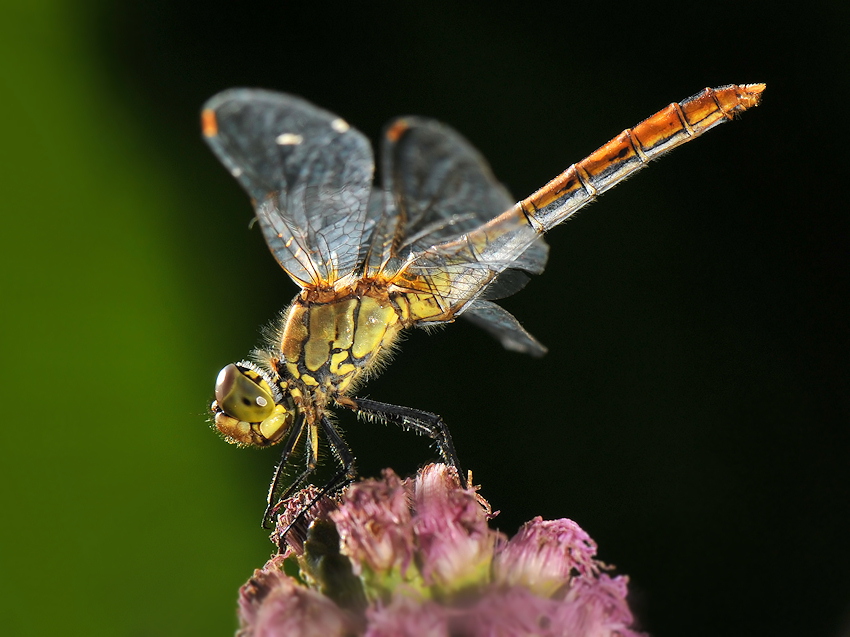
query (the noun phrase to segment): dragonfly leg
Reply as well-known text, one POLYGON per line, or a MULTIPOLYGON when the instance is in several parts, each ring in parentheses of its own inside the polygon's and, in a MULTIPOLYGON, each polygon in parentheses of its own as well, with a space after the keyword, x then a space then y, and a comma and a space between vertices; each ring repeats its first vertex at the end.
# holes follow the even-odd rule
POLYGON ((461 468, 459 461, 448 426, 439 415, 411 408, 384 403, 367 399, 346 397, 346 401, 339 403, 345 406, 367 416, 389 423, 397 425, 406 430, 412 430, 421 435, 427 436, 434 440, 444 461, 455 468, 462 487, 467 488, 466 477, 461 468))
POLYGON ((272 520, 275 507, 282 501, 289 497, 304 484, 309 476, 315 469, 315 459, 309 457, 313 454, 308 450, 312 447, 307 441, 308 453, 307 466, 301 474, 284 489, 283 484, 286 472, 286 468, 295 447, 305 431, 305 418, 300 418, 295 424, 281 452, 280 460, 275 470, 270 486, 267 498, 267 504, 262 521, 262 528, 269 529, 274 527, 272 520))
POLYGON ((353 480, 356 476, 355 463, 355 459, 348 445, 343 439, 337 428, 327 417, 322 416, 322 428, 328 440, 330 446, 336 456, 341 468, 340 472, 332 479, 329 485, 333 485, 337 481, 341 482, 353 480))
MULTIPOLYGON (((281 538, 286 535, 322 497, 339 489, 355 478, 355 460, 349 448, 336 428, 328 418, 323 416, 321 420, 321 427, 341 467, 339 471, 330 479, 314 498, 303 508, 282 533, 281 538)), ((270 523, 277 504, 293 496, 295 492, 306 484, 308 478, 316 470, 317 460, 312 451, 313 447, 308 439, 307 444, 308 453, 307 465, 304 471, 283 491, 281 485, 283 469, 288 461, 295 443, 287 440, 287 445, 282 454, 280 463, 277 467, 269 493, 268 503, 263 520, 263 528, 271 529, 274 525, 270 523)))

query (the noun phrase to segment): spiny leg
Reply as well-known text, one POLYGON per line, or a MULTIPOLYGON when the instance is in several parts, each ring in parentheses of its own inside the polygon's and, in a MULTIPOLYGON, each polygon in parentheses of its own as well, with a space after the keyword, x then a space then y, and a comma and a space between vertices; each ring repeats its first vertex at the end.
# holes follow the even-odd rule
POLYGON ((335 492, 351 482, 355 478, 354 458, 348 446, 334 425, 326 416, 322 416, 321 421, 322 429, 328 437, 328 441, 339 463, 341 468, 301 510, 281 534, 281 538, 285 538, 292 527, 298 524, 310 510, 322 497, 335 492))
MULTIPOLYGON (((321 428, 327 437, 330 446, 341 467, 341 468, 295 517, 281 534, 283 538, 322 497, 339 489, 355 477, 354 458, 349 447, 333 424, 325 415, 321 417, 321 428)), ((280 491, 279 484, 281 472, 281 468, 288 459, 294 444, 287 443, 288 448, 282 455, 269 496, 269 501, 263 521, 264 528, 271 528, 269 524, 275 507, 281 502, 293 496, 295 492, 305 484, 309 476, 315 471, 317 464, 316 450, 317 444, 318 427, 307 427, 307 467, 289 486, 284 493, 278 496, 273 495, 280 491)))
POLYGON ((344 440, 334 424, 326 417, 326 416, 322 416, 321 422, 323 431, 327 437, 328 442, 340 465, 341 469, 332 480, 328 483, 329 489, 323 489, 324 492, 335 489, 334 483, 341 485, 344 481, 353 480, 356 474, 354 457, 348 445, 344 440))
POLYGON ((458 459, 450 432, 446 424, 439 415, 411 408, 384 403, 367 399, 346 397, 345 401, 338 401, 341 405, 358 412, 386 422, 395 424, 406 430, 411 430, 431 438, 436 442, 440 453, 444 461, 455 468, 462 487, 467 489, 467 482, 458 459))
MULTIPOLYGON (((311 447, 309 439, 307 443, 307 468, 284 490, 282 484, 285 474, 285 470, 295 447, 305 431, 305 419, 302 415, 296 422, 282 450, 280 460, 276 467, 272 481, 270 485, 267 501, 267 505, 262 520, 262 527, 266 529, 273 529, 272 519, 275 507, 282 501, 291 496, 306 480, 315 469, 315 460, 311 463, 311 447)), ((307 429, 309 438, 309 426, 307 429)))

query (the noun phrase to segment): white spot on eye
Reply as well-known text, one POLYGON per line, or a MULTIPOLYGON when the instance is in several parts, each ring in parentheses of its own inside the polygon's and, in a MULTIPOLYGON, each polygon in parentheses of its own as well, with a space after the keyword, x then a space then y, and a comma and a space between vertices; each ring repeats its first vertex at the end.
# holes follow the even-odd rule
POLYGON ((268 403, 268 402, 264 397, 260 396, 259 396, 257 397, 256 398, 256 402, 259 407, 265 407, 268 403))
POLYGON ((279 145, 297 145, 303 143, 303 136, 297 134, 289 133, 284 133, 278 136, 277 136, 275 141, 279 145))
POLYGON ((348 123, 344 119, 338 118, 331 122, 331 127, 336 131, 340 133, 346 132, 350 127, 348 123))
POLYGON ((236 167, 231 170, 231 172, 232 176, 237 178, 241 176, 243 172, 241 168, 236 167))

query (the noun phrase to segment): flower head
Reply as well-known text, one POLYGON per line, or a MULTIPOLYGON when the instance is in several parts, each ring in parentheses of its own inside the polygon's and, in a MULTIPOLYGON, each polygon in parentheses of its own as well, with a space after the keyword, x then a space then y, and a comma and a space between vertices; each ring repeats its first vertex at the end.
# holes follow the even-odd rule
POLYGON ((488 527, 488 517, 474 490, 461 489, 455 470, 442 464, 431 464, 422 469, 413 484, 415 517, 413 527, 420 555, 420 570, 426 583, 446 591, 457 591, 469 584, 475 584, 489 577, 490 565, 496 543, 502 536, 488 527))
POLYGON ((315 520, 327 519, 329 513, 336 508, 336 503, 314 486, 310 485, 279 504, 276 512, 277 516, 275 530, 270 538, 277 545, 282 552, 288 550, 299 556, 304 554, 304 543, 307 537, 309 526, 315 520))
POLYGON ((388 469, 380 480, 366 480, 348 487, 338 499, 318 498, 315 489, 306 491, 282 507, 274 537, 284 550, 268 562, 240 591, 241 637, 273 635, 338 635, 372 637, 484 637, 532 635, 543 637, 637 637, 627 602, 627 578, 607 575, 605 566, 596 560, 596 543, 573 521, 532 519, 511 540, 488 527, 489 505, 472 489, 462 489, 453 468, 430 464, 413 479, 402 480, 388 469))
POLYGON ((260 570, 256 570, 252 578, 240 589, 239 609, 242 626, 236 637, 271 637, 275 635, 298 635, 302 637, 344 637, 358 633, 360 618, 342 609, 328 597, 310 588, 301 585, 284 573, 282 556, 275 556, 260 570))
POLYGON ((505 584, 523 586, 543 596, 551 596, 561 587, 570 582, 574 576, 595 577, 599 565, 595 559, 596 545, 589 535, 574 522, 567 519, 545 521, 538 517, 523 525, 515 537, 501 548, 493 563, 493 576, 495 581, 505 584))
POLYGON ((353 563, 354 571, 361 576, 367 571, 386 577, 392 572, 401 578, 406 575, 414 557, 414 537, 411 521, 410 486, 390 470, 384 470, 383 480, 362 481, 348 488, 343 496, 343 504, 330 515, 339 530, 343 554, 359 557, 353 563))

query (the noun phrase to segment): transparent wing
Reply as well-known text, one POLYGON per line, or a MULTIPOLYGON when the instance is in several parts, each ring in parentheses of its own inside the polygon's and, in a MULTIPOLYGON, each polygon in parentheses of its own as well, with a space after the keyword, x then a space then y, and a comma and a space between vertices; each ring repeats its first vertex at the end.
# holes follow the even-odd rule
POLYGON ((395 277, 394 283, 402 288, 431 295, 436 299, 443 311, 442 316, 424 317, 425 322, 450 320, 463 312, 471 302, 479 298, 502 298, 520 289, 525 281, 514 273, 518 264, 522 263, 527 251, 539 241, 540 235, 517 204, 503 214, 460 236, 411 255, 406 265, 395 277))
MULTIPOLYGON (((454 240, 474 230, 510 208, 514 201, 504 186, 497 181, 485 159, 465 138, 448 126, 433 120, 413 116, 396 119, 387 126, 382 142, 382 169, 384 200, 384 212, 372 237, 370 269, 388 271, 402 267, 409 255, 424 252, 441 243, 454 240)), ((525 273, 540 273, 545 268, 549 245, 539 238, 490 279, 481 298, 501 298, 519 291, 529 279, 525 273)), ((514 326, 528 338, 517 337, 516 343, 534 341, 510 314, 493 304, 486 304, 469 319, 508 346, 503 336, 514 326)), ((464 281, 447 270, 439 273, 436 269, 423 276, 433 280, 444 279, 447 286, 464 281)), ((534 347, 529 345, 512 348, 528 352, 534 347)), ((434 266, 450 266, 444 260, 434 266)))
POLYGON ((485 159, 459 134, 449 127, 433 120, 416 117, 404 117, 391 122, 385 130, 382 147, 382 172, 384 189, 398 214, 403 237, 402 245, 413 251, 419 251, 475 228, 509 208, 514 202, 507 190, 495 179, 485 159))
MULTIPOLYGON (((387 126, 382 143, 382 169, 384 201, 383 227, 373 237, 373 254, 379 253, 372 262, 379 263, 390 261, 395 257, 401 262, 411 253, 419 252, 473 230, 511 207, 515 200, 495 178, 487 162, 469 142, 450 127, 430 119, 410 116, 397 119, 387 126)), ((546 262, 547 246, 541 241, 515 262, 515 267, 534 273, 541 272, 546 262)))
MULTIPOLYGON (((395 206, 403 240, 395 248, 405 260, 395 282, 403 287, 433 295, 445 311, 445 320, 469 311, 471 301, 503 298, 517 292, 529 280, 526 273, 537 274, 543 271, 548 255, 548 245, 523 216, 509 214, 516 206, 505 188, 497 182, 484 158, 461 135, 444 125, 427 119, 409 117, 397 120, 387 128, 384 141, 383 169, 386 199, 395 206), (495 233, 483 230, 495 224, 499 227, 495 233)), ((471 320, 498 338, 507 323, 495 309, 479 309, 471 320)), ((431 317, 424 317, 423 323, 431 322, 431 317)), ((503 311, 521 329, 514 318, 503 311)))
POLYGON ((515 317, 499 305, 488 301, 477 300, 470 303, 463 315, 467 319, 499 340, 506 349, 538 357, 542 356, 549 350, 521 326, 515 317))
POLYGON ((361 133, 336 116, 292 95, 256 89, 232 89, 218 94, 205 103, 203 114, 204 135, 212 150, 253 199, 257 218, 267 243, 278 262, 299 285, 326 285, 358 269, 363 251, 361 245, 366 241, 368 209, 374 171, 374 158, 370 143, 361 133))

